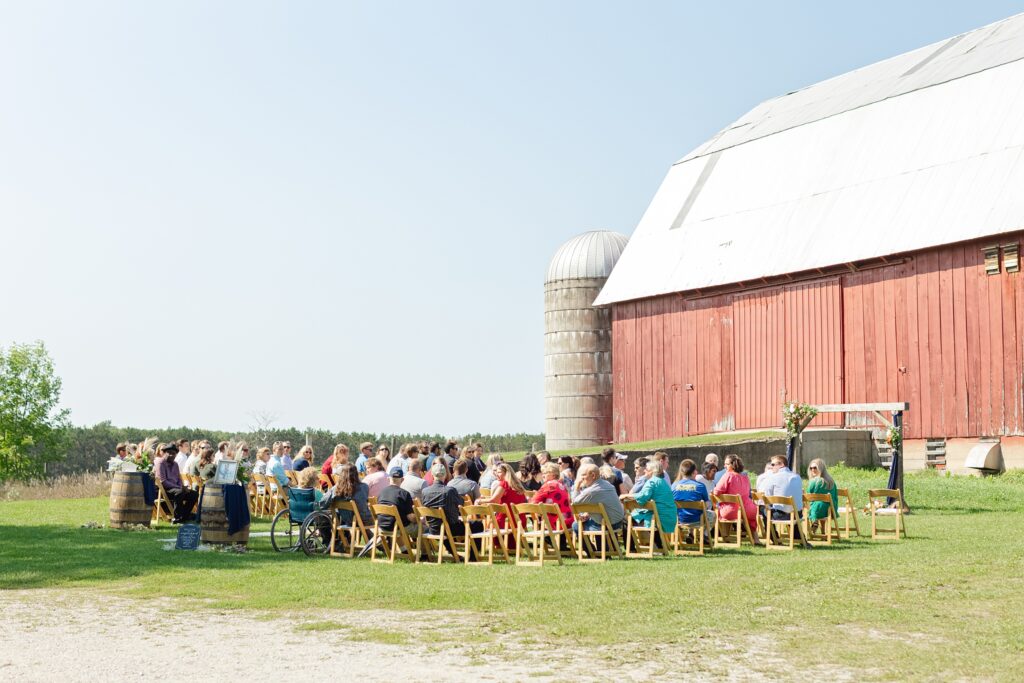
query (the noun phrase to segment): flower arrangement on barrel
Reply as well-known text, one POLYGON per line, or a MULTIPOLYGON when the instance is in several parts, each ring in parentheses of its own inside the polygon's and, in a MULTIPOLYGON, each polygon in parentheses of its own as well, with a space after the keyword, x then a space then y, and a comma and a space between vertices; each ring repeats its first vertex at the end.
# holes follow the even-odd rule
POLYGON ((135 472, 152 473, 154 465, 155 449, 158 439, 153 436, 136 445, 131 443, 124 458, 115 455, 108 460, 107 471, 112 472, 135 472))
POLYGON ((789 437, 794 438, 798 437, 814 417, 818 414, 818 410, 811 405, 793 402, 783 403, 782 410, 784 421, 784 426, 789 437))

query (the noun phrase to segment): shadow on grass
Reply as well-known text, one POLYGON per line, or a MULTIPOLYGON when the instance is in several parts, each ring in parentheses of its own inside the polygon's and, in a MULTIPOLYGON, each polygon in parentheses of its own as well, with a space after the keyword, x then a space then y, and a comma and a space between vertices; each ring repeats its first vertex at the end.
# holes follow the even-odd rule
POLYGON ((276 553, 265 547, 256 552, 236 553, 209 551, 168 551, 160 540, 174 538, 170 533, 132 532, 107 529, 84 529, 50 525, 32 526, 0 526, 0 589, 41 588, 73 583, 110 582, 180 569, 184 571, 202 568, 244 569, 284 561, 309 561, 302 553, 276 553))

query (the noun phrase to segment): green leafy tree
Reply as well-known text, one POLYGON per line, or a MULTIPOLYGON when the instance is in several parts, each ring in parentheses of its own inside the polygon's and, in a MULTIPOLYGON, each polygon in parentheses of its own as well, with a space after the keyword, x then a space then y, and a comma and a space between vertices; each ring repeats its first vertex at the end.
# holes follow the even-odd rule
POLYGON ((68 411, 58 407, 62 383, 55 373, 52 361, 42 342, 31 344, 14 344, 8 349, 0 348, 0 482, 11 479, 25 480, 42 476, 45 472, 45 463, 61 460, 67 447, 68 411))

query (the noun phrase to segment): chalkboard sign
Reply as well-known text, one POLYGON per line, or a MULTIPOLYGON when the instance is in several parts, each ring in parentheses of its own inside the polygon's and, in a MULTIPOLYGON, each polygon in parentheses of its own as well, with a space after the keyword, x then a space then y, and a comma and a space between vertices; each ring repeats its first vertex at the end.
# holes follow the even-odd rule
POLYGON ((201 528, 198 524, 184 524, 179 526, 177 536, 175 550, 196 550, 200 542, 201 528))

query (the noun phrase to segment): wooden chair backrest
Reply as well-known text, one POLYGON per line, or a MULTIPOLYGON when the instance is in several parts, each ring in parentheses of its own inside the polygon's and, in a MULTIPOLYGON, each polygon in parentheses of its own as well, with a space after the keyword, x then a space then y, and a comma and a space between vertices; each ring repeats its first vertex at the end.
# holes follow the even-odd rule
POLYGON ((480 491, 480 496, 483 498, 489 498, 491 495, 491 489, 489 488, 481 488, 480 491))
MULTIPOLYGON (((712 494, 712 500, 717 505, 724 503, 738 505, 742 510, 743 506, 742 498, 739 494, 712 494)), ((767 496, 763 497, 767 499, 767 496)))
POLYGON ((699 510, 702 514, 706 514, 707 508, 704 500, 699 501, 676 501, 676 509, 682 509, 698 511, 699 510))
POLYGON ((460 507, 461 514, 465 522, 487 522, 491 517, 492 513, 489 505, 479 505, 467 504, 460 507))
POLYGON ((342 511, 351 512, 353 516, 351 526, 358 528, 365 532, 365 525, 360 515, 359 509, 355 501, 349 500, 334 500, 331 505, 331 509, 338 512, 342 511))
MULTIPOLYGON (((578 525, 577 530, 578 537, 575 541, 577 558, 583 561, 604 561, 604 553, 599 560, 584 560, 584 553, 588 548, 593 552, 599 552, 594 539, 603 537, 602 553, 612 550, 617 556, 621 557, 622 553, 617 534, 610 524, 605 506, 601 503, 582 503, 570 505, 578 525), (600 519, 601 528, 597 530, 585 530, 582 514, 588 514, 591 520, 600 519), (584 539, 584 543, 580 544, 580 539, 584 539)), ((567 530, 565 535, 570 536, 572 531, 567 530)))
POLYGON ((285 473, 289 481, 292 486, 298 486, 298 482, 297 473, 293 470, 286 470, 285 473))
POLYGON ((571 507, 574 515, 578 521, 582 514, 588 514, 592 518, 596 515, 600 515, 601 519, 605 521, 607 520, 607 513, 603 503, 580 503, 578 504, 572 504, 571 507))
MULTIPOLYGON (((793 497, 789 496, 764 496, 765 503, 772 506, 777 505, 785 505, 790 506, 791 510, 790 511, 791 518, 795 519, 797 515, 793 497)), ((777 522, 780 520, 772 520, 777 522)))
POLYGON ((830 494, 808 493, 803 493, 803 503, 805 509, 809 508, 811 503, 819 502, 828 504, 832 508, 832 498, 830 494))
POLYGON ((882 498, 886 499, 891 498, 897 498, 902 504, 902 497, 899 489, 869 489, 868 494, 869 500, 873 502, 877 499, 882 498))
POLYGON ((390 516, 394 518, 396 523, 394 527, 404 527, 407 521, 402 519, 397 507, 396 505, 375 503, 369 507, 376 518, 382 515, 390 516))
MULTIPOLYGON (((406 520, 401 519, 400 513, 395 505, 377 503, 370 507, 375 517, 374 535, 386 539, 390 539, 390 543, 396 546, 404 546, 406 549, 405 553, 399 553, 396 548, 392 550, 389 557, 394 557, 400 554, 406 555, 410 561, 414 562, 418 559, 414 556, 414 548, 405 529, 406 520), (380 528, 380 515, 392 516, 395 520, 391 531, 386 531, 380 528)), ((375 560, 376 544, 371 554, 371 560, 375 560)))

